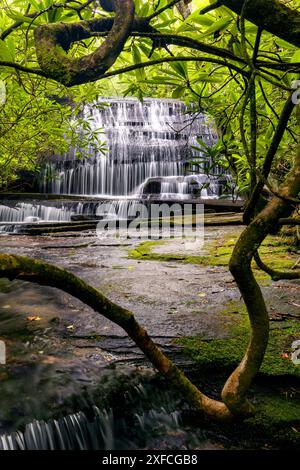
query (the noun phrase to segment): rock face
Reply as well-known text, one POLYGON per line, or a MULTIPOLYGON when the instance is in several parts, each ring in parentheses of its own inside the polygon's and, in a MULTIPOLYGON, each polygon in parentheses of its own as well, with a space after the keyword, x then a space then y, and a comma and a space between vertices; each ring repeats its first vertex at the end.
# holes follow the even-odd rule
POLYGON ((11 199, 0 203, 0 222, 33 222, 48 221, 53 222, 76 220, 80 217, 101 218, 104 210, 99 201, 93 201, 93 198, 102 198, 108 218, 130 219, 129 212, 134 212, 141 200, 184 201, 197 198, 213 200, 219 197, 229 183, 229 177, 220 175, 221 169, 208 160, 202 161, 203 171, 199 174, 199 168, 189 162, 203 152, 194 149, 198 137, 210 147, 218 138, 215 131, 205 115, 188 113, 184 103, 176 100, 167 100, 147 99, 142 103, 135 99, 106 99, 106 106, 100 103, 85 107, 84 112, 86 117, 96 129, 104 129, 108 151, 105 155, 91 146, 89 150, 89 158, 77 158, 81 150, 75 148, 67 155, 52 157, 42 170, 40 181, 40 191, 45 194, 45 201, 26 200, 13 202, 11 199), (48 195, 53 195, 83 198, 78 202, 67 200, 48 200, 48 195), (205 172, 207 168, 211 168, 215 175, 207 176, 205 172), (108 208, 107 201, 111 202, 108 208))
MULTIPOLYGON (((141 416, 140 422, 144 423, 150 406, 150 428, 156 423, 162 424, 161 439, 155 443, 149 441, 149 448, 167 448, 173 444, 177 450, 181 444, 170 435, 168 416, 181 409, 181 397, 166 395, 162 390, 171 388, 168 383, 155 382, 149 399, 145 400, 142 371, 149 371, 149 363, 121 329, 79 302, 58 290, 19 281, 0 280, 0 332, 7 345, 8 363, 0 368, 1 384, 0 405, 0 449, 11 442, 15 449, 14 429, 22 429, 34 419, 47 420, 47 424, 39 422, 25 428, 24 436, 26 448, 33 446, 29 427, 39 436, 38 429, 48 427, 51 436, 54 431, 52 417, 58 418, 58 428, 63 431, 69 414, 80 411, 80 422, 86 430, 85 410, 92 427, 94 422, 94 405, 101 406, 101 413, 114 408, 114 416, 118 416, 118 405, 127 416, 141 416), (153 396, 158 404, 158 416, 153 403, 153 396), (146 403, 147 409, 140 408, 140 402, 146 403), (160 408, 167 402, 166 412, 160 408)), ((165 353, 188 372, 195 383, 206 389, 210 396, 217 397, 228 375, 228 370, 233 368, 245 350, 249 325, 238 291, 227 268, 228 260, 237 236, 243 227, 220 227, 206 228, 204 245, 197 244, 188 250, 182 240, 158 241, 142 246, 139 240, 128 240, 124 243, 113 243, 106 239, 98 240, 93 232, 82 232, 75 238, 69 232, 38 237, 0 236, 0 251, 35 257, 67 268, 101 290, 113 301, 131 310, 165 353)), ((182 437, 187 448, 206 446, 211 449, 220 444, 233 448, 261 448, 267 444, 287 448, 299 446, 300 414, 299 371, 288 358, 288 352, 293 341, 299 338, 299 282, 287 282, 273 283, 255 269, 255 274, 262 285, 269 306, 271 319, 271 344, 262 371, 264 375, 250 390, 250 399, 255 401, 258 412, 254 418, 230 427, 227 433, 222 426, 206 430, 203 420, 192 428, 180 427, 178 439, 182 437), (193 442, 187 443, 183 433, 193 436, 193 442), (207 431, 213 442, 207 442, 205 436, 207 431), (200 444, 194 437, 199 431, 200 444)), ((278 246, 278 239, 272 239, 262 249, 263 257, 272 256, 271 262, 293 264, 298 258, 296 254, 288 253, 285 246, 278 246)), ((132 435, 145 438, 145 432, 138 427, 132 432, 132 421, 128 425, 129 433, 111 419, 111 428, 120 429, 122 436, 132 435)), ((144 449, 146 445, 137 439, 133 444, 144 449)), ((122 448, 118 440, 108 449, 122 448)), ((108 429, 101 419, 100 429, 108 429)), ((120 443, 128 450, 128 441, 120 443)))
MULTIPOLYGON (((208 124, 207 119, 203 114, 186 114, 187 110, 184 103, 174 100, 145 99, 143 103, 135 99, 107 99, 108 105, 104 107, 98 106, 86 107, 85 111, 87 119, 91 119, 95 127, 104 129, 109 154, 105 155, 94 151, 92 157, 88 159, 79 160, 75 156, 81 149, 75 149, 70 155, 59 157, 55 163, 50 163, 45 167, 42 177, 41 188, 43 192, 52 193, 116 196, 129 196, 140 192, 140 187, 150 178, 162 178, 166 187, 161 186, 161 193, 188 194, 190 189, 188 181, 183 179, 181 183, 176 186, 176 177, 186 175, 186 166, 195 152, 192 148, 196 143, 196 137, 199 136, 208 146, 216 140, 216 134, 213 128, 208 124)), ((210 195, 217 195, 216 187, 212 185, 210 190, 203 189, 203 197, 210 195)))

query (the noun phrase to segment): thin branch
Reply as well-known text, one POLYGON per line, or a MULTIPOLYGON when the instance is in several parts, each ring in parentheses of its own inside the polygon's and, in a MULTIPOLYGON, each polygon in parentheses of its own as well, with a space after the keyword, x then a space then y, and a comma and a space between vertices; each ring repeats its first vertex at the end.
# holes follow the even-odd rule
MULTIPOLYGON (((281 118, 273 106, 270 102, 266 94, 263 86, 260 80, 259 81, 259 86, 262 93, 262 95, 266 103, 270 110, 271 110, 278 120, 281 118)), ((298 141, 298 140, 295 135, 289 127, 288 126, 286 130, 287 130, 293 139, 296 144, 298 141)))
MULTIPOLYGON (((197 50, 220 57, 235 61, 242 64, 246 65, 246 61, 242 58, 235 55, 230 51, 224 48, 213 46, 197 40, 190 38, 187 36, 167 34, 154 31, 154 28, 152 32, 137 31, 138 24, 134 24, 132 32, 131 31, 130 36, 135 37, 140 37, 154 39, 162 44, 175 45, 197 50)), ((99 32, 96 31, 91 33, 90 37, 106 37, 109 31, 99 32)))
POLYGON ((254 256, 255 261, 258 267, 265 272, 271 277, 273 281, 286 280, 292 280, 299 279, 300 277, 300 271, 279 271, 275 270, 268 266, 261 260, 260 256, 257 251, 254 256))
POLYGON ((250 91, 250 115, 251 143, 250 147, 251 167, 252 168, 251 175, 251 185, 254 189, 256 182, 256 174, 255 170, 257 162, 257 112, 256 95, 256 91, 255 74, 253 80, 249 83, 250 91))
MULTIPOLYGON (((80 9, 81 10, 83 8, 77 7, 79 8, 73 7, 72 8, 67 6, 67 4, 72 2, 75 0, 67 0, 63 3, 53 4, 46 8, 45 8, 39 12, 36 12, 30 13, 27 10, 23 17, 34 20, 39 16, 50 11, 52 11, 60 8, 64 8, 68 7, 70 9, 75 10, 80 9)), ((0 36, 1 41, 2 40, 6 39, 9 35, 17 29, 24 24, 24 21, 17 21, 12 25, 4 31, 2 33, 0 36)), ((87 6, 95 0, 89 0, 84 4, 80 6, 84 8, 87 6)))
POLYGON ((253 52, 252 61, 254 65, 256 64, 257 56, 258 56, 260 43, 263 30, 260 28, 258 28, 253 52))
POLYGON ((212 58, 204 56, 198 57, 193 57, 180 56, 176 57, 166 57, 164 58, 136 64, 118 69, 104 74, 99 77, 95 80, 107 78, 129 72, 148 67, 165 63, 176 62, 206 62, 211 63, 218 64, 233 70, 246 77, 248 77, 249 73, 243 69, 231 63, 217 59, 212 58))
POLYGON ((173 0, 168 4, 147 17, 147 19, 149 22, 153 19, 160 15, 161 14, 165 11, 171 8, 180 2, 182 0, 173 0))
POLYGON ((17 63, 4 61, 0 61, 0 67, 6 67, 13 68, 16 70, 27 73, 36 75, 47 78, 47 74, 42 71, 41 69, 37 69, 23 66, 17 63))
POLYGON ((290 95, 284 106, 275 132, 270 146, 267 153, 263 166, 262 171, 262 178, 258 182, 245 209, 244 214, 244 221, 248 224, 254 213, 255 207, 258 201, 265 182, 268 178, 272 167, 273 161, 277 152, 282 139, 287 127, 289 120, 295 107, 295 105, 292 100, 292 95, 290 95))
POLYGON ((278 220, 279 225, 285 225, 296 226, 300 225, 300 218, 282 218, 278 220))
POLYGON ((254 168, 251 161, 251 153, 250 153, 247 141, 245 129, 244 124, 244 119, 247 106, 248 102, 250 98, 252 84, 255 79, 255 74, 252 73, 251 77, 246 90, 243 103, 242 106, 240 115, 239 124, 241 139, 243 147, 247 160, 252 172, 254 168))
POLYGON ((256 64, 258 68, 259 67, 268 68, 280 71, 287 71, 290 73, 295 73, 300 72, 300 62, 290 63, 283 62, 279 63, 280 62, 263 61, 259 60, 256 64))
POLYGON ((296 105, 293 102, 291 94, 286 102, 281 114, 277 127, 267 154, 264 162, 263 167, 262 173, 263 177, 267 179, 270 173, 274 156, 275 156, 287 126, 292 113, 296 105))

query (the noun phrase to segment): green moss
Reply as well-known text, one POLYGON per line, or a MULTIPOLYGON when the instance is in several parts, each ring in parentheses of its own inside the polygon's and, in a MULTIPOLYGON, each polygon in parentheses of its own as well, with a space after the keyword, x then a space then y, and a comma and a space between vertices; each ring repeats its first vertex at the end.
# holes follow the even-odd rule
MULTIPOLYGON (((242 358, 246 350, 249 338, 249 320, 244 306, 240 306, 237 302, 230 302, 226 308, 219 313, 222 315, 228 315, 235 319, 236 327, 230 328, 230 337, 225 339, 218 339, 206 341, 198 337, 182 338, 176 341, 182 345, 185 352, 198 364, 204 369, 208 370, 213 369, 232 369, 236 367, 242 358)), ((294 341, 300 338, 300 324, 296 321, 285 322, 285 328, 271 328, 269 343, 261 369, 261 373, 268 376, 273 376, 292 375, 300 377, 300 366, 293 364, 290 358, 291 346, 294 341)))
POLYGON ((300 442, 300 400, 294 397, 272 392, 268 392, 264 389, 264 393, 258 396, 256 402, 256 414, 244 422, 244 426, 253 432, 251 433, 256 436, 261 436, 270 438, 274 442, 276 442, 282 445, 285 444, 299 448, 300 442))
POLYGON ((269 424, 290 423, 290 425, 293 421, 299 423, 300 419, 300 400, 291 400, 289 396, 281 395, 274 396, 271 392, 270 394, 266 394, 264 398, 261 397, 258 403, 257 410, 257 416, 248 419, 248 422, 256 424, 264 425, 264 427, 268 427, 271 425, 269 424))
POLYGON ((39 64, 48 77, 52 78, 68 86, 72 81, 70 62, 65 50, 58 42, 58 36, 60 40, 67 35, 67 31, 63 23, 56 23, 54 24, 42 25, 35 30, 35 36, 36 52, 39 64))
MULTIPOLYGON (((134 249, 129 251, 129 257, 141 260, 150 260, 164 262, 174 261, 205 266, 228 266, 233 249, 238 238, 238 235, 229 234, 220 239, 215 241, 208 249, 208 255, 186 255, 182 253, 178 254, 174 253, 168 253, 166 248, 166 253, 155 253, 154 248, 168 243, 164 241, 147 241, 143 242, 134 249)), ((295 264, 295 256, 289 251, 290 245, 283 238, 276 236, 268 236, 260 248, 261 259, 269 266, 276 270, 290 269, 295 264)), ((253 267, 256 278, 263 285, 267 285, 271 283, 270 277, 259 269, 254 261, 253 267)))

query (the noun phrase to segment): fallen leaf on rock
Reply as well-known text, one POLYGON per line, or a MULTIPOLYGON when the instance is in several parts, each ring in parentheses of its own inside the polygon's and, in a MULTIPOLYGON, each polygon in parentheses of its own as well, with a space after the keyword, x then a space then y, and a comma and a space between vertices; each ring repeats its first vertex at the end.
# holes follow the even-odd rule
POLYGON ((73 325, 68 325, 67 328, 69 330, 74 330, 75 326, 73 325))
POLYGON ((28 321, 41 321, 42 319, 41 317, 37 316, 29 316, 25 319, 28 321))
POLYGON ((202 297, 206 297, 206 293, 199 293, 198 296, 204 298, 202 297))
POLYGON ((283 359, 289 359, 289 354, 287 353, 283 353, 279 356, 283 359))

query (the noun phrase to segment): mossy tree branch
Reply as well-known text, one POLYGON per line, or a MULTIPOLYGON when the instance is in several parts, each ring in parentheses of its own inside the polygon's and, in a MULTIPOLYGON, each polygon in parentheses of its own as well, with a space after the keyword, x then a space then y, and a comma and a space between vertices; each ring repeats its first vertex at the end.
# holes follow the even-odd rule
POLYGON ((71 86, 89 82, 95 80, 112 66, 122 51, 131 30, 134 18, 134 4, 133 0, 115 0, 115 15, 112 27, 103 44, 94 52, 88 55, 78 58, 73 58, 67 54, 72 44, 84 37, 89 38, 91 33, 89 22, 85 21, 78 23, 54 23, 39 26, 34 32, 37 56, 40 67, 44 71, 48 78, 54 79, 67 86, 71 86))
POLYGON ((286 280, 293 280, 300 279, 300 271, 278 271, 273 269, 265 264, 260 257, 259 253, 257 251, 254 256, 255 261, 258 267, 269 275, 273 281, 286 280))
POLYGON ((253 379, 257 373, 262 363, 268 342, 269 330, 269 320, 266 305, 260 288, 254 277, 251 267, 252 260, 266 236, 274 229, 280 219, 293 212, 293 207, 286 201, 297 196, 300 190, 300 145, 299 147, 293 168, 280 189, 281 193, 287 200, 278 197, 274 197, 243 232, 234 248, 229 267, 242 295, 247 308, 251 326, 251 336, 246 354, 239 365, 229 378, 222 391, 222 399, 234 414, 247 412, 252 409, 244 397, 253 379))
POLYGON ((4 254, 0 254, 0 278, 4 277, 12 280, 17 279, 57 288, 75 297, 90 307, 95 311, 121 327, 144 353, 154 366, 179 390, 183 397, 199 411, 212 418, 218 420, 227 420, 232 418, 233 416, 225 405, 221 402, 211 399, 205 395, 194 385, 190 381, 180 369, 164 355, 151 339, 144 328, 141 327, 131 312, 115 304, 105 297, 102 293, 73 274, 64 269, 36 260, 19 256, 4 254))
MULTIPOLYGON (((300 12, 291 8, 278 0, 252 0, 247 3, 243 13, 245 18, 246 19, 256 25, 261 29, 269 32, 277 37, 282 39, 300 48, 300 12)), ((224 5, 239 15, 241 15, 246 0, 219 0, 216 5, 219 6, 224 5)))

